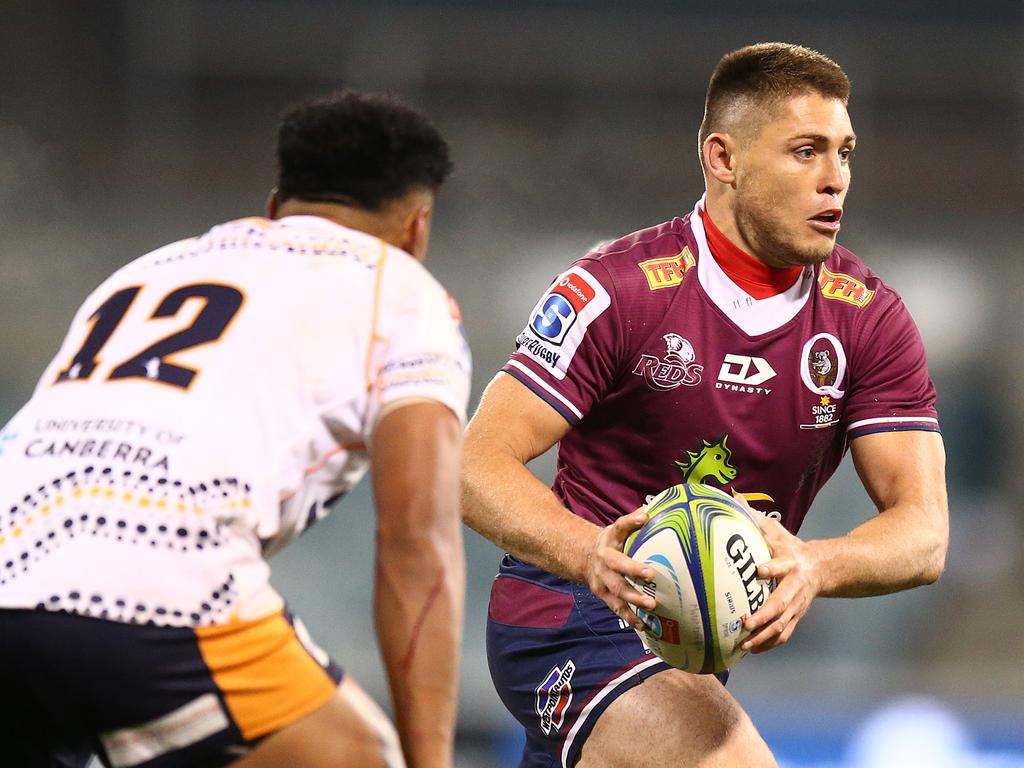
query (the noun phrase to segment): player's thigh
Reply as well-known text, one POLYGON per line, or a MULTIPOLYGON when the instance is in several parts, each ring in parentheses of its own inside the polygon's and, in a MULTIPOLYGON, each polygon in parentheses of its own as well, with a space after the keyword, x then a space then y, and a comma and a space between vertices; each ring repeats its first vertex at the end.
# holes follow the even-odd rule
POLYGON ((676 670, 664 670, 618 697, 599 718, 583 748, 576 768, 626 768, 637 765, 670 765, 680 768, 735 768, 777 768, 777 763, 747 714, 714 676, 689 674, 676 670), (636 733, 645 733, 652 737, 637 740, 636 733))
POLYGON ((402 757, 397 734, 383 712, 351 677, 346 677, 338 688, 335 696, 313 712, 264 739, 253 751, 233 765, 240 768, 403 768, 405 764, 402 757))

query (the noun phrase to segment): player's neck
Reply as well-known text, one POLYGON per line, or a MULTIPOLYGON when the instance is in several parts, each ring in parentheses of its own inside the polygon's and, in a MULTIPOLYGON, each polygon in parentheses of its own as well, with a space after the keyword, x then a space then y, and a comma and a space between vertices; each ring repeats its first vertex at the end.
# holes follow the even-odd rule
POLYGON ((755 299, 764 299, 783 293, 798 280, 802 272, 802 267, 776 268, 770 267, 738 246, 717 227, 706 206, 701 209, 701 216, 709 248, 716 262, 734 283, 755 299))
POLYGON ((316 216, 348 228, 361 231, 387 241, 389 232, 388 221, 378 214, 340 203, 291 199, 281 203, 274 218, 283 218, 289 216, 316 216))
POLYGON ((289 216, 314 216, 326 219, 336 224, 371 235, 395 247, 405 251, 422 262, 425 255, 427 240, 429 236, 432 193, 422 190, 412 190, 405 195, 382 205, 379 209, 371 210, 331 200, 309 200, 293 198, 283 201, 277 200, 276 191, 268 204, 268 214, 273 220, 289 216))

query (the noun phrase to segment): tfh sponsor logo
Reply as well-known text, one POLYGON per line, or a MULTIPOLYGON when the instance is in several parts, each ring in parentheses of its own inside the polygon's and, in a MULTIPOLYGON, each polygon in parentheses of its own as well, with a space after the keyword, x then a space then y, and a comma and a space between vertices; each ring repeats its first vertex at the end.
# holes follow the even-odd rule
POLYGON ((536 711, 540 718, 540 725, 545 735, 549 735, 552 729, 559 730, 564 722, 564 718, 572 699, 571 679, 576 669, 575 663, 571 659, 566 661, 562 669, 557 666, 553 667, 544 680, 536 690, 536 711))
POLYGON ((715 388, 747 393, 767 395, 771 393, 773 389, 759 386, 778 375, 765 358, 731 354, 726 354, 719 372, 715 388))
POLYGON ((579 314, 594 298, 596 293, 593 287, 577 272, 569 272, 554 285, 543 301, 531 324, 531 329, 539 336, 550 343, 560 345, 575 322, 579 314))
POLYGON ((672 390, 682 385, 695 386, 701 382, 702 365, 695 362, 695 353, 693 347, 689 341, 675 333, 670 333, 663 336, 667 350, 665 356, 661 358, 643 353, 633 369, 633 375, 642 376, 651 388, 661 391, 672 390))
POLYGON ((651 291, 676 286, 682 283, 685 275, 696 263, 688 247, 684 247, 682 251, 674 256, 648 259, 638 264, 646 278, 651 291))
POLYGON ((875 291, 870 289, 862 282, 847 274, 833 272, 822 266, 819 277, 819 284, 822 295, 826 298, 842 301, 853 305, 859 308, 864 308, 873 298, 875 291))

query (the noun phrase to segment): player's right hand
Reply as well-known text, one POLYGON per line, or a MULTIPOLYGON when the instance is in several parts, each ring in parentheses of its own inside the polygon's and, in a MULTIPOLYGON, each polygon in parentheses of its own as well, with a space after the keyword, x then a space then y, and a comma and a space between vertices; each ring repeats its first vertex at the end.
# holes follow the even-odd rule
POLYGON ((600 531, 588 556, 586 572, 587 584, 595 596, 601 599, 623 620, 635 629, 644 630, 644 624, 630 607, 632 605, 652 612, 656 606, 655 599, 640 592, 633 587, 626 577, 639 581, 648 581, 654 578, 653 570, 623 553, 626 540, 632 532, 642 527, 647 521, 646 511, 642 508, 622 517, 600 531))

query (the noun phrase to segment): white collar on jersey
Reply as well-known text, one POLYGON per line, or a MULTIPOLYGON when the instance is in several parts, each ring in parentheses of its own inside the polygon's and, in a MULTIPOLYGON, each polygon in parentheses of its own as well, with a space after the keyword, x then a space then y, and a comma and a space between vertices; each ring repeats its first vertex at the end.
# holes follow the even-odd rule
POLYGON ((766 333, 779 327, 793 318, 805 304, 814 286, 814 267, 805 267, 800 279, 784 292, 775 296, 759 300, 755 299, 734 283, 717 263, 711 254, 707 241, 700 212, 705 206, 705 194, 697 203, 690 218, 690 223, 698 248, 698 279, 708 297, 747 335, 754 336, 766 333))

